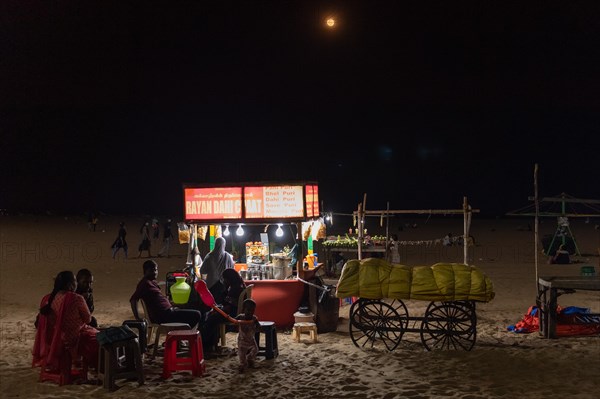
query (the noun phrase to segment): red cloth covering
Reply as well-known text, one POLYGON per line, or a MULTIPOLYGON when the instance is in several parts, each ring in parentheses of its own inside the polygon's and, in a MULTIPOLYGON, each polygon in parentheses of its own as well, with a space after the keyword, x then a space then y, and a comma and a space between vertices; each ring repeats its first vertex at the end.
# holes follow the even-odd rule
MULTIPOLYGON (((573 336, 594 335, 600 333, 600 323, 577 323, 577 316, 573 314, 562 314, 563 309, 559 305, 557 308, 557 313, 556 336, 559 337, 573 336)), ((530 333, 539 331, 539 309, 535 306, 530 306, 527 312, 520 321, 509 329, 518 333, 530 333)))

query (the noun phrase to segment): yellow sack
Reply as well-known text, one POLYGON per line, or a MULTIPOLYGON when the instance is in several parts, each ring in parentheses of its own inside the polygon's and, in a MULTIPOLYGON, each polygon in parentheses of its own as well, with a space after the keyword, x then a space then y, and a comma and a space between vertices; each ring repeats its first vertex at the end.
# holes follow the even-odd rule
POLYGON ((355 296, 370 299, 408 299, 434 301, 447 301, 468 300, 484 302, 489 302, 495 295, 491 280, 481 271, 477 267, 456 263, 439 263, 432 266, 418 266, 412 267, 401 265, 391 264, 382 259, 376 258, 368 258, 361 261, 357 260, 350 260, 344 266, 337 287, 336 297, 343 298, 355 296))

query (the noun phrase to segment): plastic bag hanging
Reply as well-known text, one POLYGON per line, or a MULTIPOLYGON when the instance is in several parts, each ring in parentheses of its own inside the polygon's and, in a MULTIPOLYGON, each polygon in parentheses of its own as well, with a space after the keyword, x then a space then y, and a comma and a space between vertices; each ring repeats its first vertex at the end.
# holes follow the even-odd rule
POLYGON ((178 222, 180 223, 177 223, 178 229, 178 235, 179 243, 182 244, 186 244, 190 242, 190 231, 189 227, 186 223, 182 222, 178 222))

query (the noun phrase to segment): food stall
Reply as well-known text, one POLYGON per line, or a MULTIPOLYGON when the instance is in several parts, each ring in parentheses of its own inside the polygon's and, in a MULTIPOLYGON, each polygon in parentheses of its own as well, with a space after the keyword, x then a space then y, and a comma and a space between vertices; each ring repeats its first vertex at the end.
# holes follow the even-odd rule
POLYGON ((245 262, 236 262, 236 268, 248 284, 255 284, 251 296, 257 303, 256 315, 260 320, 273 321, 279 327, 290 327, 294 322, 293 314, 297 311, 304 293, 304 284, 292 275, 292 267, 296 266, 296 277, 303 278, 312 271, 304 270, 303 259, 309 253, 303 253, 302 237, 302 222, 308 222, 319 218, 318 184, 314 182, 253 182, 212 185, 194 184, 183 184, 185 222, 194 226, 200 225, 219 226, 212 231, 221 231, 226 240, 243 241, 245 262), (297 237, 294 241, 295 254, 283 252, 271 253, 268 243, 267 226, 278 225, 278 231, 284 225, 289 225, 291 230, 295 227, 297 237), (245 240, 243 227, 254 226, 266 226, 260 241, 245 240), (228 231, 235 229, 235 236, 228 231), (292 259, 298 260, 294 266, 292 259))
MULTIPOLYGON (((328 276, 334 276, 339 277, 341 270, 335 261, 335 255, 342 258, 344 265, 347 259, 356 259, 358 251, 358 236, 349 233, 344 235, 330 236, 322 243, 324 250, 324 254, 327 266, 326 272, 328 276)), ((386 236, 375 235, 373 236, 366 236, 362 238, 362 251, 365 257, 387 257, 387 244, 388 240, 386 236)))

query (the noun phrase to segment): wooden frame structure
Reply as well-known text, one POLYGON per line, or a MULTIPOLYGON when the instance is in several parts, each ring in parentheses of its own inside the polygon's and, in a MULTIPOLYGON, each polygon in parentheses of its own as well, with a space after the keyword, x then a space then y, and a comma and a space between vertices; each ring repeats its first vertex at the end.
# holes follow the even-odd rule
POLYGON ((386 217, 386 242, 389 241, 389 216, 399 214, 430 214, 428 215, 439 214, 445 215, 452 214, 463 214, 463 221, 464 233, 463 246, 464 264, 468 264, 468 242, 470 222, 472 213, 479 213, 480 209, 474 209, 468 204, 467 197, 463 197, 463 205, 462 209, 436 209, 414 210, 390 210, 388 205, 386 210, 366 210, 366 192, 363 197, 363 202, 358 204, 357 210, 352 213, 357 217, 358 239, 358 259, 362 260, 363 221, 363 216, 376 215, 386 217))

